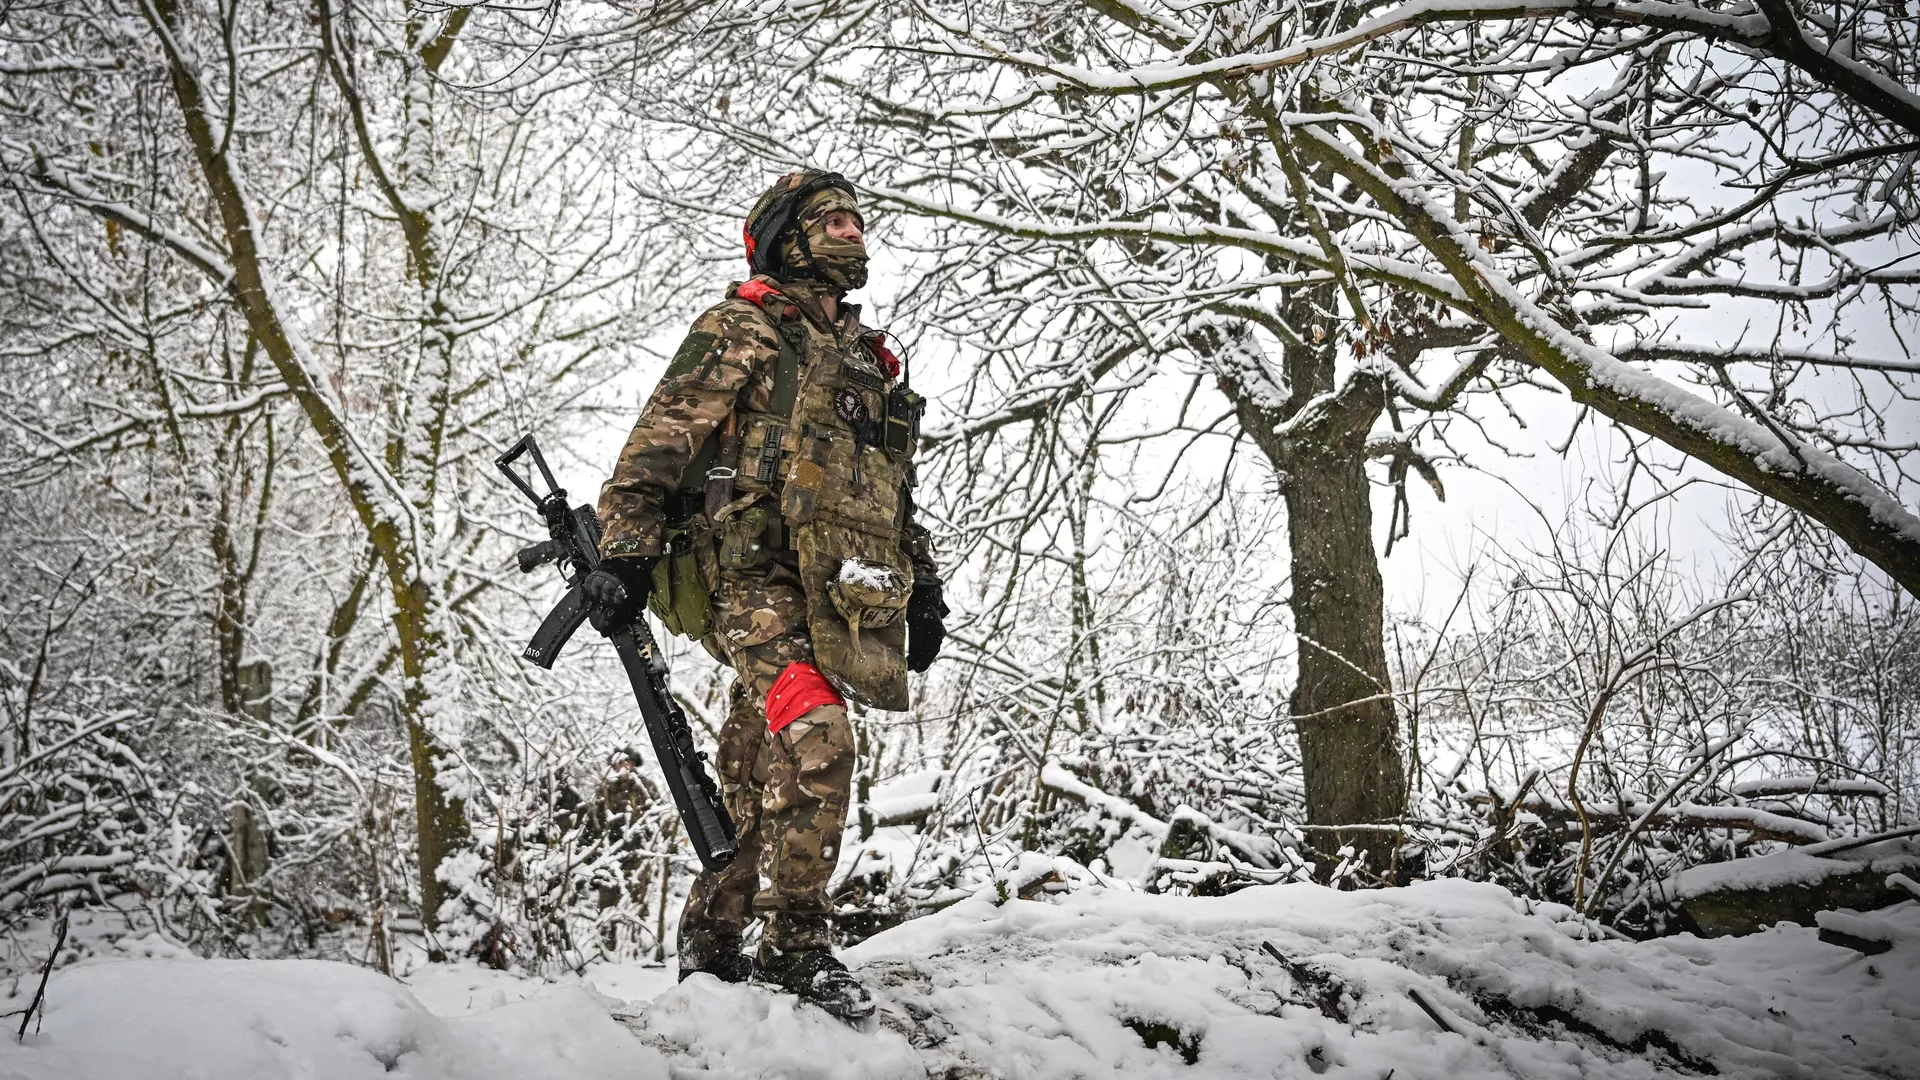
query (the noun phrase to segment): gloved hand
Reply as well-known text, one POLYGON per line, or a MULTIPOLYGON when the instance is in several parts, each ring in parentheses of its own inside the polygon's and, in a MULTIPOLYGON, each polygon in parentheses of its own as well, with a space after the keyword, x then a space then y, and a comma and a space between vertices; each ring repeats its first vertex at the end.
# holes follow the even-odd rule
POLYGON ((909 670, 916 673, 926 671, 939 653, 945 636, 944 617, 950 610, 943 600, 941 580, 929 574, 916 577, 906 609, 907 642, 906 663, 909 670))
POLYGON ((594 628, 604 636, 626 629, 640 616, 645 607, 651 588, 654 559, 645 557, 622 557, 605 560, 582 581, 582 590, 589 603, 588 617, 594 628))

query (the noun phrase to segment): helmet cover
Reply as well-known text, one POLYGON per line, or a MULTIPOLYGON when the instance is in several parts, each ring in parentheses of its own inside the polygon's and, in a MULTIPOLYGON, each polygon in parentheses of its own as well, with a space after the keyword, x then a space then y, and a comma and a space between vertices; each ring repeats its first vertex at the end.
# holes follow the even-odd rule
POLYGON ((761 196, 747 217, 744 238, 751 270, 756 274, 817 280, 840 294, 865 285, 867 256, 863 244, 833 236, 825 228, 825 217, 837 210, 852 213, 857 223, 861 220, 851 183, 838 174, 807 170, 782 176, 761 196))

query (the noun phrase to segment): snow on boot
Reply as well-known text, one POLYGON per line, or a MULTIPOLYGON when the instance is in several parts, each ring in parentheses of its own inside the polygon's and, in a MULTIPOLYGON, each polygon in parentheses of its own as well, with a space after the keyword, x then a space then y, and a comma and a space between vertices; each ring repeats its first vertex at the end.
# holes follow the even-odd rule
POLYGON ((678 980, 683 982, 695 972, 709 973, 724 982, 739 983, 746 982, 752 973, 752 961, 742 950, 741 935, 709 931, 682 931, 677 942, 679 966, 678 980))
POLYGON ((875 1003, 871 994, 827 948, 796 949, 780 952, 764 949, 754 968, 754 980, 773 984, 820 1008, 845 1022, 856 1023, 874 1013, 875 1003))

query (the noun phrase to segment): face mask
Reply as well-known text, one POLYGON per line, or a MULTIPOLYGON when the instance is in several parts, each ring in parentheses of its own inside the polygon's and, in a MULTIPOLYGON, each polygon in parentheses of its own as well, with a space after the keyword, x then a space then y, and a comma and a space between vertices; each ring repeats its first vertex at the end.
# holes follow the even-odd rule
POLYGON ((829 189, 812 196, 800 217, 800 224, 806 240, 806 252, 802 252, 798 239, 790 236, 782 244, 783 261, 795 276, 816 280, 842 293, 862 288, 866 284, 868 256, 863 244, 835 237, 828 233, 824 223, 825 216, 836 209, 859 214, 852 200, 844 191, 829 189))
POLYGON ((868 276, 868 255, 863 245, 829 235, 823 228, 816 230, 809 227, 807 235, 812 258, 812 270, 819 279, 842 292, 860 289, 866 284, 868 276))

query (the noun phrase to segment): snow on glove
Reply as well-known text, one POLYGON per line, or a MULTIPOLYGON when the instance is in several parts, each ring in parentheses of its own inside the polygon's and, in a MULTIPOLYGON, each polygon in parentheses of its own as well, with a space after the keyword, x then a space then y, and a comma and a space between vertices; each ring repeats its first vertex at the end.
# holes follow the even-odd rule
POLYGON ((906 610, 907 637, 906 664, 909 670, 916 673, 926 671, 938 655, 945 636, 944 617, 950 610, 943 600, 941 580, 930 575, 916 577, 906 610))
POLYGON ((648 558, 624 557, 605 560, 581 582, 582 590, 589 602, 589 620, 597 631, 605 636, 629 627, 644 610, 651 588, 654 559, 648 558))

